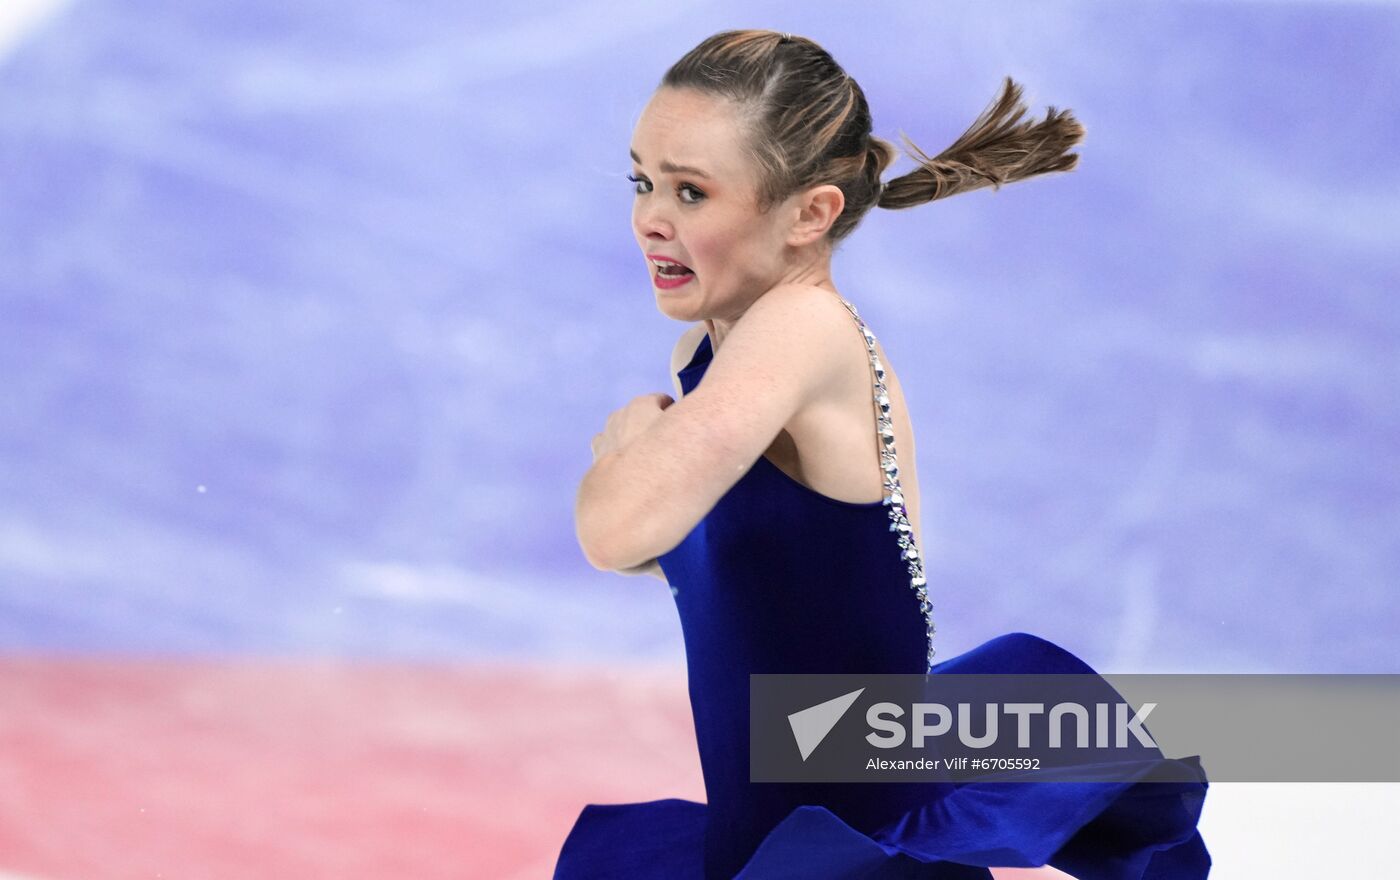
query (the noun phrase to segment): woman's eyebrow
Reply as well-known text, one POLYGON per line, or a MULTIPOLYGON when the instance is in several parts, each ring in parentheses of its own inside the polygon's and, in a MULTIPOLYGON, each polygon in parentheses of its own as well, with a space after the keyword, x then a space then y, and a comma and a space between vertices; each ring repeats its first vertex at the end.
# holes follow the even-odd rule
MULTIPOLYGON (((695 167, 674 164, 664 159, 660 164, 660 171, 667 173, 688 173, 708 179, 711 177, 707 172, 695 167)), ((639 164, 643 164, 641 159, 638 155, 635 150, 630 150, 630 157, 639 164)))

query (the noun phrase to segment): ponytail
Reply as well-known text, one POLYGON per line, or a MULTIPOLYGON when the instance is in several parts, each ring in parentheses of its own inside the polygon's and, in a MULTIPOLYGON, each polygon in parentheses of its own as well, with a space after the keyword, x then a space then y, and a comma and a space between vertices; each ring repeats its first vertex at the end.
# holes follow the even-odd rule
MULTIPOLYGON (((1051 172, 1068 171, 1077 167, 1078 154, 1065 152, 1080 142, 1086 131, 1068 109, 1058 111, 1051 105, 1046 118, 1040 122, 1023 121, 1026 107, 1021 100, 1022 88, 1007 76, 1001 94, 953 144, 932 158, 901 133, 910 155, 921 167, 883 183, 877 203, 880 208, 902 209, 989 186, 999 190, 1000 185, 1051 172)), ((870 149, 880 171, 892 163, 897 154, 895 148, 886 141, 872 136, 870 149)))

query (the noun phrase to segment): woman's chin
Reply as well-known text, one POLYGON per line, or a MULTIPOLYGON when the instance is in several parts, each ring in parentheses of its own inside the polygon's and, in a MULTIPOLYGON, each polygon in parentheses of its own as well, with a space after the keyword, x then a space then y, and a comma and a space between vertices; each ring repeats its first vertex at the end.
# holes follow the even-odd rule
POLYGON ((674 291, 655 289, 655 300, 659 311, 665 316, 676 320, 693 322, 698 319, 693 316, 694 303, 691 298, 674 291))

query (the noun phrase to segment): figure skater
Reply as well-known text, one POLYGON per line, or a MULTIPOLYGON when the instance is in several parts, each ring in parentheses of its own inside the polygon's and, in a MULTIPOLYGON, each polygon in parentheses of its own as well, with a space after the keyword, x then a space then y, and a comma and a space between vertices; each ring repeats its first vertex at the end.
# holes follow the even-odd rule
POLYGON ((662 314, 688 324, 671 359, 677 399, 660 392, 639 396, 608 416, 577 494, 576 534, 588 562, 602 570, 655 575, 669 582, 682 625, 692 707, 707 803, 673 798, 638 804, 586 805, 560 851, 555 878, 998 878, 1108 880, 1206 877, 1211 862, 1196 826, 1207 782, 1040 783, 1010 787, 996 783, 790 784, 749 782, 749 673, 1093 672, 1082 661, 1050 642, 1021 632, 1004 635, 935 664, 933 586, 924 577, 914 433, 897 372, 853 303, 838 292, 830 273, 833 250, 873 207, 900 209, 1073 167, 1084 130, 1067 109, 1025 122, 1020 87, 1008 77, 998 98, 950 148, 930 157, 908 142, 916 170, 882 182, 898 151, 875 135, 864 92, 821 46, 806 38, 762 30, 736 30, 706 38, 668 70, 636 124, 632 140, 633 228, 662 314))

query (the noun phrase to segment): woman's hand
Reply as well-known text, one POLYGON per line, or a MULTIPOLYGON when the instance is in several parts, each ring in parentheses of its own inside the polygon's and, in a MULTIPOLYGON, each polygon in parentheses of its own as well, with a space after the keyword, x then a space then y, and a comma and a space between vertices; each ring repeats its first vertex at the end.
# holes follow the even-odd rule
POLYGON ((648 430, 660 416, 662 412, 675 401, 668 394, 656 392, 636 397, 609 415, 602 432, 594 436, 591 444, 594 463, 606 454, 623 448, 648 430))

